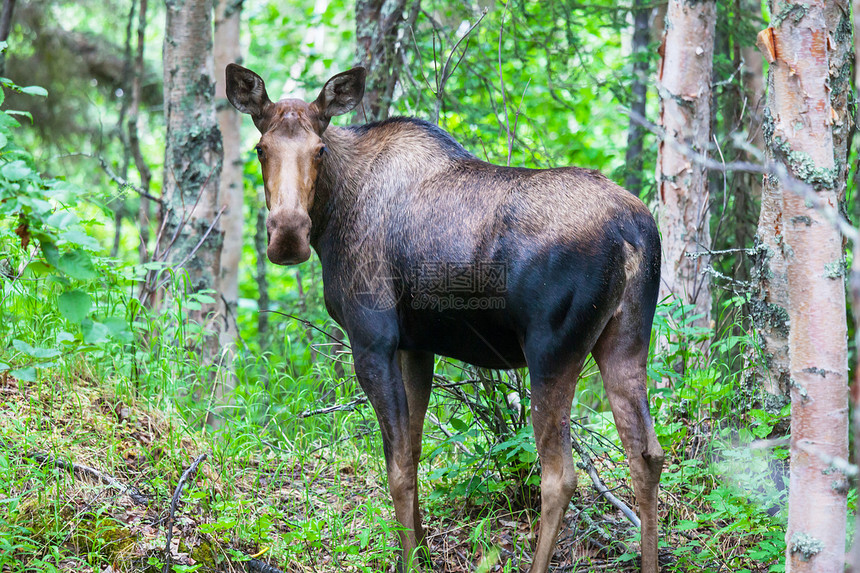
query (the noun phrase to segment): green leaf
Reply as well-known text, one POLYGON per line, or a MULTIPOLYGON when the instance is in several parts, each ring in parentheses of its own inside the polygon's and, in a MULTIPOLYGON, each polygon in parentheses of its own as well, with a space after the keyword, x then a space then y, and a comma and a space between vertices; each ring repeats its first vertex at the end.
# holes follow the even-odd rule
POLYGON ((89 255, 82 250, 76 249, 63 254, 55 266, 59 270, 63 272, 73 279, 82 280, 90 280, 98 277, 98 274, 89 255))
POLYGON ((60 355, 60 350, 38 347, 34 347, 23 341, 15 338, 12 342, 13 348, 31 357, 39 359, 52 358, 60 355))
POLYGON ((458 418, 455 417, 450 420, 451 425, 456 431, 460 433, 466 433, 469 429, 469 425, 464 422, 458 418))
POLYGON ((75 245, 80 246, 93 251, 99 251, 101 247, 97 240, 78 229, 72 229, 62 233, 62 238, 75 245))
POLYGON ((84 335, 84 341, 90 344, 100 344, 107 341, 110 333, 108 329, 104 324, 87 319, 82 322, 82 328, 84 335))
POLYGON ((19 380, 29 382, 36 382, 36 371, 34 367, 25 367, 27 368, 18 369, 10 371, 9 374, 13 377, 19 380))
POLYGON ((129 329, 128 323, 124 318, 118 317, 108 317, 103 322, 109 331, 111 336, 123 342, 129 343, 133 341, 133 337, 129 329))
POLYGON ((39 96, 43 97, 47 97, 48 93, 46 89, 40 86, 27 86, 20 88, 20 92, 29 95, 39 96))
POLYGON ((10 181, 18 181, 26 177, 32 173, 32 169, 22 160, 17 160, 6 164, 0 169, 0 176, 10 181))
POLYGON ((69 344, 75 341, 75 335, 65 331, 60 331, 57 336, 57 342, 64 344, 69 344))
POLYGON ((6 113, 12 115, 19 115, 25 117, 27 117, 31 122, 32 124, 33 118, 31 113, 27 111, 17 110, 6 110, 6 113))
POLYGON ((92 306, 92 300, 89 294, 78 289, 64 293, 59 296, 58 303, 59 312, 63 317, 72 322, 79 323, 85 318, 92 306))
POLYGON ((47 225, 60 229, 66 229, 73 225, 77 224, 79 220, 78 216, 72 212, 67 210, 60 210, 51 214, 46 220, 47 225))
MULTIPOLYGON (((20 123, 15 119, 4 111, 0 110, 0 128, 7 130, 14 128, 20 127, 20 123)), ((3 98, 2 94, 5 93, 0 89, 0 103, 2 103, 3 98)))

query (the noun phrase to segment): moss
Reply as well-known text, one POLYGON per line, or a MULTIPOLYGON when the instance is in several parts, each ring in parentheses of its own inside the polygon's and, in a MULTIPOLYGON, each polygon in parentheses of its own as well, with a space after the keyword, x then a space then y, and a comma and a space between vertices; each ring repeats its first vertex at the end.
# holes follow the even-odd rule
POLYGON ((823 189, 834 189, 837 179, 838 173, 836 168, 816 167, 814 160, 808 153, 792 150, 788 142, 779 136, 774 136, 770 142, 771 148, 782 156, 795 177, 811 185, 818 190, 823 189))
POLYGON ((847 495, 850 488, 848 480, 844 478, 840 478, 831 482, 831 487, 833 491, 841 495, 847 495))
POLYGON ((790 18, 792 22, 797 23, 801 21, 809 12, 809 6, 805 4, 798 4, 786 3, 782 10, 772 18, 771 25, 775 28, 779 28, 786 19, 790 18))
POLYGON ((825 264, 825 271, 824 275, 826 278, 835 279, 833 280, 846 276, 847 272, 846 264, 844 260, 840 260, 825 264))
POLYGON ((808 397, 808 393, 806 389, 793 378, 790 378, 789 383, 789 387, 796 389, 801 398, 805 401, 808 397))
POLYGON ((851 42, 852 38, 852 29, 851 22, 846 14, 843 14, 837 26, 834 34, 834 38, 837 43, 851 42))
POLYGON ((97 554, 102 561, 110 563, 120 561, 134 553, 135 545, 135 535, 127 528, 110 519, 92 522, 89 527, 83 526, 76 528, 71 538, 72 543, 79 548, 83 548, 86 552, 97 554))
POLYGON ((791 222, 796 225, 802 223, 808 226, 812 226, 812 221, 811 217, 804 215, 799 216, 791 217, 791 222))
POLYGON ((810 558, 819 553, 824 549, 824 543, 808 534, 803 532, 795 532, 792 536, 790 544, 792 553, 800 553, 802 561, 809 561, 810 558))
POLYGON ((781 336, 788 337, 789 333, 789 315, 786 309, 774 303, 768 303, 756 297, 750 301, 751 309, 751 314, 755 317, 758 324, 765 324, 774 330, 781 336))
POLYGON ((761 397, 762 409, 772 415, 778 415, 782 410, 790 401, 787 396, 780 394, 772 394, 765 392, 763 392, 761 397))
POLYGON ((775 132, 775 122, 770 110, 769 105, 764 111, 762 121, 762 130, 765 141, 769 147, 770 146, 775 132))
POLYGON ((210 542, 206 541, 202 541, 189 552, 190 557, 198 563, 202 565, 202 569, 206 570, 207 569, 214 570, 218 569, 219 556, 210 542))

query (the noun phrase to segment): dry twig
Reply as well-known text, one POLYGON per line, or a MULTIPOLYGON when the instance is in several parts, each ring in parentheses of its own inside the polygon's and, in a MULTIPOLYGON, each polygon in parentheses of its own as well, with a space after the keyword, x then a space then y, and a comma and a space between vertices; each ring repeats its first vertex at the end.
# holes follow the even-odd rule
POLYGON ((641 522, 631 508, 611 493, 609 489, 601 479, 589 455, 572 433, 571 437, 573 448, 579 455, 586 470, 595 488, 608 502, 621 511, 624 516, 637 528, 641 527, 641 522))
POLYGON ((38 462, 52 465, 58 468, 66 470, 78 475, 92 478, 104 483, 128 496, 135 504, 144 506, 148 504, 150 500, 135 487, 126 485, 115 478, 94 468, 87 466, 52 457, 47 454, 40 452, 29 452, 22 457, 30 459, 38 462))
POLYGON ((170 547, 172 539, 172 531, 175 514, 179 500, 181 495, 182 489, 189 478, 196 473, 198 466, 207 458, 207 453, 203 453, 184 471, 180 478, 172 498, 167 521, 166 528, 165 563, 163 573, 169 573, 171 570, 171 552, 170 547))

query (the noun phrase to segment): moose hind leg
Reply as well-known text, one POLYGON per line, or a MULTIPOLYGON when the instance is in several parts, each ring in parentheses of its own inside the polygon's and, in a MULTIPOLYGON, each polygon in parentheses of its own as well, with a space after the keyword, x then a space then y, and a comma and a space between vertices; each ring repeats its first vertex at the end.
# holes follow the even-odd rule
POLYGON ((570 428, 570 411, 577 380, 582 366, 581 362, 574 367, 569 368, 563 376, 542 377, 533 372, 531 386, 532 420, 541 466, 541 516, 538 543, 532 560, 531 573, 546 573, 556 545, 556 539, 566 510, 577 485, 576 469, 573 461, 570 428))
POLYGON ((434 362, 434 355, 429 353, 400 350, 399 354, 400 366, 407 396, 409 411, 409 429, 412 459, 415 470, 415 492, 413 510, 413 520, 415 535, 423 558, 429 559, 429 552, 421 519, 417 490, 417 471, 422 449, 423 424, 431 393, 434 362))
POLYGON ((641 530, 642 573, 658 573, 658 538, 657 501, 658 487, 663 465, 664 454, 656 436, 649 408, 647 393, 647 369, 648 340, 639 325, 626 324, 622 313, 611 319, 594 349, 593 354, 600 370, 619 434, 628 459, 634 491, 639 507, 641 530))

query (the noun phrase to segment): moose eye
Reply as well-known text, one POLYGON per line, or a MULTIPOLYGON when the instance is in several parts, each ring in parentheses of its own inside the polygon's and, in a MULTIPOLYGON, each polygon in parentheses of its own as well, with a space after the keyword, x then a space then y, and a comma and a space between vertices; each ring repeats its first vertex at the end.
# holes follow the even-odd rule
POLYGON ((265 156, 265 152, 260 145, 255 146, 255 148, 258 158, 262 160, 265 156))
POLYGON ((317 153, 317 157, 318 159, 322 158, 326 150, 326 146, 322 145, 324 146, 320 147, 317 153))

